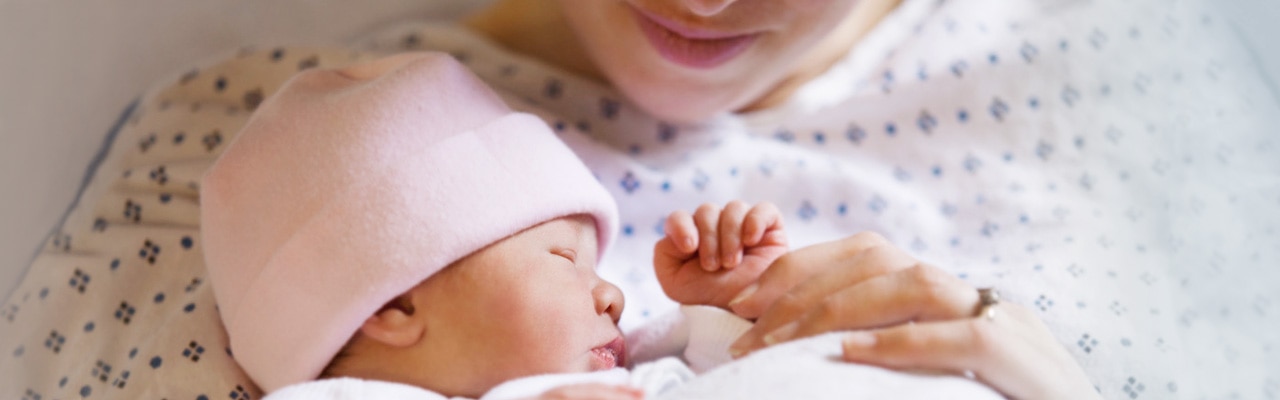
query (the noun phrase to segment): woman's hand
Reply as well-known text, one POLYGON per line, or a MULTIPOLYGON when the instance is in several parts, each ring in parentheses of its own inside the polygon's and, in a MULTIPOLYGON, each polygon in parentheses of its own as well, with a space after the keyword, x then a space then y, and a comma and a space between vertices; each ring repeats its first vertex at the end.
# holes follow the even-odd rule
POLYGON ((941 370, 960 375, 972 373, 975 378, 1015 399, 1070 399, 1097 398, 1097 394, 1080 367, 1032 312, 1016 304, 1002 303, 991 307, 992 317, 978 316, 979 296, 975 288, 941 269, 923 264, 874 233, 862 233, 851 237, 797 250, 779 259, 729 307, 738 314, 759 319, 731 348, 736 357, 775 343, 832 331, 852 330, 843 341, 843 356, 846 361, 883 366, 888 368, 941 370))
POLYGON ((757 280, 765 270, 788 250, 781 214, 775 206, 769 203, 761 203, 751 207, 741 201, 731 201, 722 209, 714 204, 702 204, 692 216, 682 211, 672 212, 665 224, 666 236, 655 245, 654 255, 655 273, 666 294, 675 301, 684 304, 712 305, 727 309, 734 295, 757 280))
POLYGON ((644 398, 644 391, 640 389, 626 386, 612 385, 597 383, 586 383, 561 386, 543 393, 536 399, 543 400, 639 400, 644 398))

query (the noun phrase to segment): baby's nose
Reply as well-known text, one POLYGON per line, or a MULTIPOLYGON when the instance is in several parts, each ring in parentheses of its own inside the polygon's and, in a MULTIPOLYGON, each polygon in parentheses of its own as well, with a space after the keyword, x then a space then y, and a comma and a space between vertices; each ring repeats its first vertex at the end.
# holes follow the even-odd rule
POLYGON ((600 278, 597 284, 593 289, 592 294, 595 301, 596 310, 598 314, 609 314, 614 323, 619 321, 625 305, 625 299, 620 289, 614 285, 600 278))

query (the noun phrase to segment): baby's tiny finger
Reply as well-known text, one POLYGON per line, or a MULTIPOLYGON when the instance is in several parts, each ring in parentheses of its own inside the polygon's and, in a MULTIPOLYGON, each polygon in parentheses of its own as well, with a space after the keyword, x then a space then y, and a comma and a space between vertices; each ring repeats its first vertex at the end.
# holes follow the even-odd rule
POLYGON ((720 211, 719 207, 711 203, 707 203, 700 206, 695 212, 693 219, 697 229, 700 242, 699 245, 699 254, 702 268, 707 271, 714 271, 718 269, 720 264, 718 255, 719 251, 718 236, 718 230, 720 211))
POLYGON ((698 230, 694 222, 693 217, 683 211, 676 211, 669 215, 664 226, 665 232, 677 249, 687 254, 696 251, 698 246, 698 230))
POLYGON ((722 264, 727 268, 731 268, 737 265, 741 260, 743 252, 741 240, 742 222, 748 210, 747 204, 741 201, 736 200, 728 203, 720 214, 719 223, 720 256, 723 261, 722 264))
POLYGON ((765 234, 769 229, 781 227, 781 213, 773 203, 763 202, 751 208, 747 213, 743 221, 742 238, 743 245, 748 246, 753 246, 759 244, 765 234))

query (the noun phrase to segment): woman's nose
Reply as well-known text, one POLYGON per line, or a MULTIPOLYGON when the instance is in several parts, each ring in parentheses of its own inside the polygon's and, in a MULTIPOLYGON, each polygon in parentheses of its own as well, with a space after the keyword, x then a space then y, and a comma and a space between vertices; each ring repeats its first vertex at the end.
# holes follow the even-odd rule
POLYGON ((592 291, 593 298, 595 303, 596 310, 598 314, 609 314, 614 323, 619 322, 625 303, 624 296, 618 287, 602 279, 597 278, 598 282, 592 291))
POLYGON ((695 14, 700 16, 707 17, 717 14, 733 3, 734 3, 738 0, 684 0, 684 2, 689 9, 695 14))

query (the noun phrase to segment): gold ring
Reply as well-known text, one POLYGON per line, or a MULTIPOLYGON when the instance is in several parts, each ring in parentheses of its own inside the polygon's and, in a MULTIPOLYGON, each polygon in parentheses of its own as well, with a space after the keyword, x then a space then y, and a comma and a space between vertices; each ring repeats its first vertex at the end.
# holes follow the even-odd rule
POLYGON ((989 320, 993 320, 995 315, 995 311, 994 307, 999 304, 1001 298, 998 292, 993 288, 978 288, 979 300, 975 317, 984 317, 989 320))

